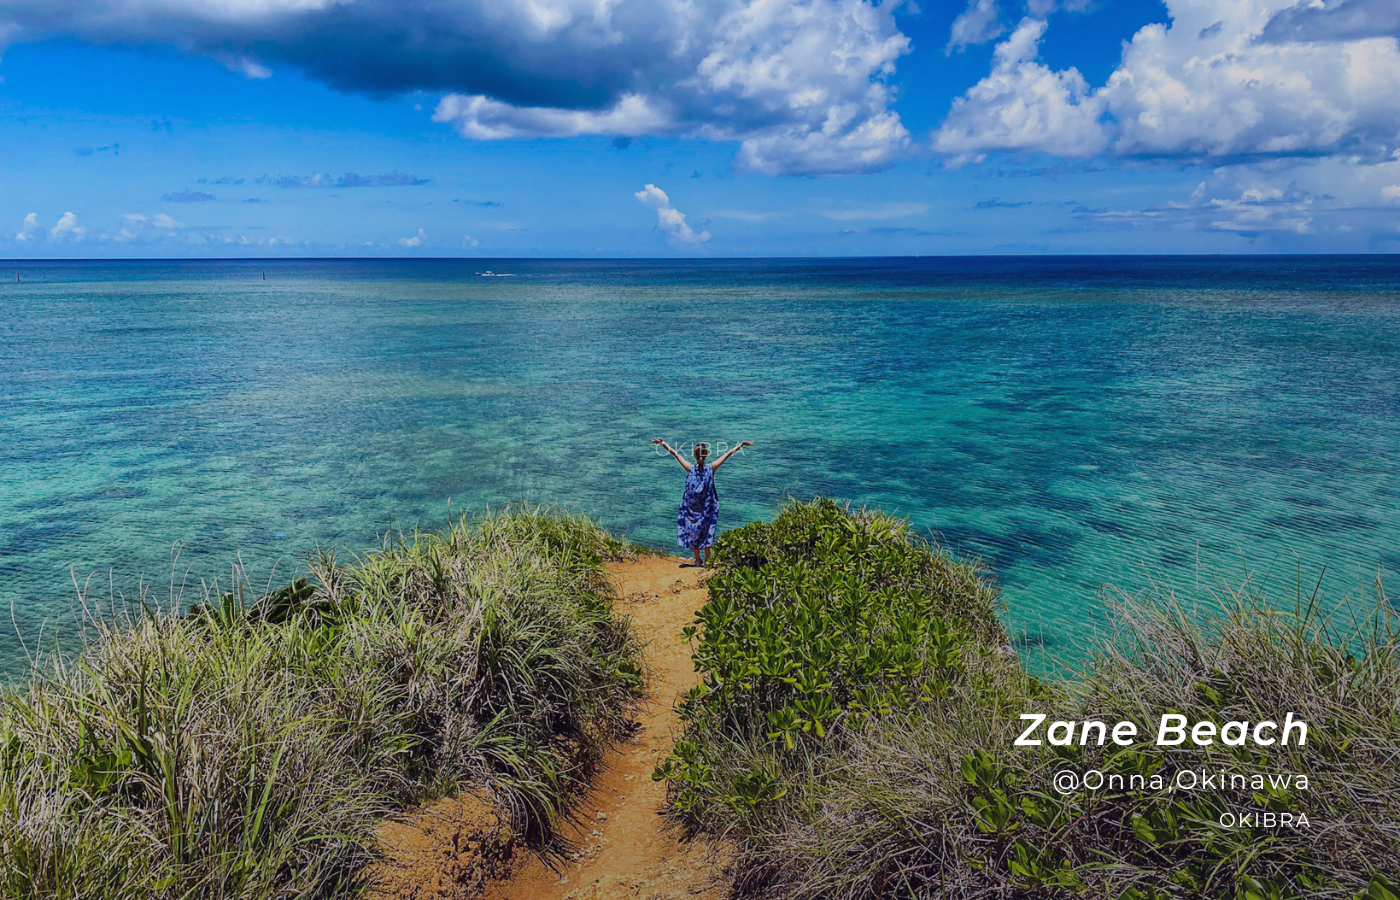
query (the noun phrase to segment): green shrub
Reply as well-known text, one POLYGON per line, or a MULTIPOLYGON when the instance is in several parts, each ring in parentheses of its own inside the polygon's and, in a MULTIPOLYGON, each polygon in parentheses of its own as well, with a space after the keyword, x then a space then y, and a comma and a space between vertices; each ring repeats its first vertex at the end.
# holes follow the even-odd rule
POLYGON ((695 643, 694 662, 704 681, 685 696, 678 709, 684 732, 656 775, 671 782, 674 809, 695 825, 723 830, 756 827, 812 755, 826 753, 859 736, 869 720, 944 700, 957 692, 995 690, 996 673, 1004 668, 1005 637, 995 615, 996 594, 971 566, 951 560, 913 537, 904 523, 880 515, 852 514, 827 499, 789 505, 771 524, 755 523, 725 534, 715 546, 720 571, 708 583, 710 598, 686 633, 695 643))
MULTIPOLYGON (((1400 765, 1400 633, 1385 607, 1360 625, 1344 629, 1305 603, 1291 615, 1278 612, 1255 592, 1225 594, 1210 613, 1186 614, 1173 596, 1126 598, 1114 606, 1120 629, 1083 678, 1050 686, 999 660, 995 636, 959 623, 962 671, 934 664, 938 629, 931 625, 917 644, 922 667, 874 670, 847 664, 900 630, 897 621, 920 610, 918 599, 885 598, 875 611, 863 588, 816 589, 789 570, 831 570, 836 559, 810 531, 834 509, 823 504, 779 517, 720 560, 727 565, 712 583, 712 610, 702 611, 705 687, 685 700, 685 732, 661 775, 671 777, 675 814, 693 828, 728 834, 738 845, 741 893, 796 900, 875 898, 1070 897, 1380 900, 1400 894, 1400 765), (821 739, 802 731, 790 745, 779 728, 759 728, 760 717, 789 705, 802 687, 767 679, 762 621, 771 616, 803 647, 812 636, 836 662, 828 679, 835 714, 821 739), (1165 711, 1209 721, 1280 719, 1288 710, 1311 725, 1305 747, 1156 747, 1155 725, 1165 711), (1015 747, 1022 712, 1046 713, 1051 719, 1137 722, 1142 736, 1134 746, 1015 747), (1126 775, 1123 789, 1060 794, 1051 779, 1062 769, 1126 775), (1168 788, 1183 769, 1245 779, 1245 786, 1191 791, 1150 788, 1153 774, 1168 788), (1221 826, 1222 813, 1267 812, 1308 816, 1309 828, 1221 826), (872 707, 847 701, 865 687, 864 677, 889 701, 875 715, 851 715, 872 707), (861 616, 875 627, 845 627, 851 596, 867 596, 861 616), (1268 774, 1307 775, 1308 790, 1270 785, 1268 774), (838 626, 796 637, 801 616, 838 626)), ((860 555, 836 567, 867 574, 883 550, 873 538, 860 555)), ((984 591, 965 581, 965 609, 984 591)))
POLYGON ((491 793, 514 813, 518 830, 543 836, 568 809, 600 748, 620 733, 642 686, 638 649, 626 621, 613 614, 603 561, 624 552, 623 545, 583 519, 522 509, 390 542, 346 566, 327 555, 312 561, 312 577, 245 605, 227 594, 181 615, 172 610, 107 624, 78 658, 34 673, 27 687, 0 693, 0 896, 19 898, 249 898, 335 895, 355 887, 379 819, 406 805, 468 786, 491 793))

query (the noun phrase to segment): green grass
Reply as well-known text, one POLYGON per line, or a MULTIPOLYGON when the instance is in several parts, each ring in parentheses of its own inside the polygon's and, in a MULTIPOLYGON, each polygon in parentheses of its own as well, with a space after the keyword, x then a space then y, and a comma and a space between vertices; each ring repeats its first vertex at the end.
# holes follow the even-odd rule
POLYGON ((1170 594, 1122 599, 1115 607, 1118 632, 1083 676, 1058 684, 1032 678, 1008 655, 995 619, 996 597, 975 570, 912 538, 899 522, 821 502, 792 505, 771 523, 733 531, 719 543, 719 570, 696 626, 697 664, 706 681, 682 703, 683 734, 657 776, 668 779, 674 815, 693 830, 727 835, 738 847, 738 893, 786 900, 978 897, 1231 898, 1394 898, 1400 870, 1400 635, 1384 601, 1371 617, 1343 625, 1306 602, 1283 614, 1255 591, 1224 592, 1188 612, 1170 594), (1152 743, 1160 714, 1174 711, 1211 721, 1279 719, 1290 710, 1311 726, 1306 747, 1161 749, 1152 743), (1179 770, 1203 768, 1220 774, 1306 774, 1310 789, 1122 790, 1061 795, 1050 781, 1061 769, 1162 777, 1169 786, 1179 770), (1137 722, 1144 741, 1132 747, 1014 747, 1022 712, 1047 713, 1051 719, 1137 722), (1306 814, 1311 828, 1219 827, 1221 814, 1242 811, 1306 814))
POLYGON ((640 655, 626 620, 614 614, 603 562, 629 549, 585 519, 524 508, 393 541, 346 564, 324 555, 312 561, 312 577, 247 605, 226 594, 186 613, 150 612, 105 625, 76 659, 52 659, 21 688, 0 693, 0 896, 18 898, 250 898, 338 896, 357 887, 378 820, 412 803, 467 787, 487 792, 512 812, 518 832, 543 838, 569 810, 603 747, 620 734, 641 691, 640 655))

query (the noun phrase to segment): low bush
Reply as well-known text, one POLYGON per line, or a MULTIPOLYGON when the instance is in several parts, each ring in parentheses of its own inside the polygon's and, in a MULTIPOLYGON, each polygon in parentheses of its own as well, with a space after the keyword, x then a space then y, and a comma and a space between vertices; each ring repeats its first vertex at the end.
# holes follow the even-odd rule
POLYGON ((809 504, 791 504, 770 524, 754 523, 723 535, 714 548, 720 570, 708 583, 710 598, 686 634, 695 643, 694 660, 703 680, 678 705, 684 732, 656 775, 670 781, 673 807, 693 826, 723 831, 761 832, 772 805, 800 783, 811 762, 863 734, 868 722, 966 692, 994 690, 1008 671, 1006 639, 995 613, 996 595, 972 565, 954 561, 914 537, 903 522, 876 514, 852 513, 822 498, 809 504))
POLYGON ((1098 897, 1127 900, 1332 898, 1390 900, 1400 894, 1400 792, 1394 790, 1400 759, 1400 636, 1386 607, 1361 625, 1345 628, 1309 604, 1281 614, 1256 592, 1235 591, 1188 615, 1171 595, 1123 598, 1114 607, 1119 630, 1083 678, 1049 685, 1002 661, 996 632, 977 632, 970 615, 953 626, 943 609, 986 606, 986 587, 963 579, 963 600, 933 604, 866 592, 863 573, 840 589, 816 588, 794 572, 875 572, 888 520, 849 515, 841 529, 870 537, 858 560, 811 538, 811 521, 842 515, 827 504, 792 509, 719 557, 723 567, 697 625, 705 629, 697 657, 707 682, 682 705, 685 731, 660 775, 671 779, 674 813, 692 828, 727 834, 739 847, 741 893, 796 900, 875 898, 1098 897), (785 640, 805 648, 812 638, 834 664, 825 734, 782 728, 786 708, 799 711, 804 677, 770 671, 765 593, 776 604, 785 640), (1156 725, 1163 713, 1181 713, 1190 721, 1280 720, 1290 711, 1311 726, 1305 746, 1156 747, 1156 725), (1024 712, 1067 721, 1135 722, 1140 734, 1134 745, 1014 747, 1024 712), (901 632, 921 664, 872 670, 857 662, 901 632), (1099 790, 1059 792, 1052 779, 1062 770, 1122 777, 1099 790), (795 619, 847 622, 852 597, 866 597, 861 620, 878 624, 802 632, 795 619), (957 633, 955 666, 940 664, 941 634, 957 633), (896 623, 923 609, 933 618, 922 633, 896 623), (859 700, 868 681, 886 703, 859 700))
POLYGON ((166 609, 103 625, 94 641, 72 661, 53 659, 22 688, 0 692, 0 896, 16 898, 253 898, 334 896, 356 887, 379 819, 410 804, 468 786, 490 794, 513 813, 517 833, 544 835, 568 809, 591 763, 624 726, 642 687, 638 649, 626 621, 613 613, 603 560, 621 555, 625 547, 583 518, 518 510, 396 540, 345 565, 328 555, 313 560, 310 578, 244 606, 234 594, 217 597, 184 614, 166 609))

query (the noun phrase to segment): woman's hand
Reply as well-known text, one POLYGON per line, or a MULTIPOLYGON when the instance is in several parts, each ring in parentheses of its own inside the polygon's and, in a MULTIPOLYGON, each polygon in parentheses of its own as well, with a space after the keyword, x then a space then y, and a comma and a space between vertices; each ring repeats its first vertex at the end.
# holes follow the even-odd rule
POLYGON ((660 445, 685 468, 688 473, 691 469, 691 464, 681 457, 679 453, 661 438, 654 438, 651 442, 652 446, 660 445))
POLYGON ((753 446, 753 441, 742 441, 741 443, 733 447, 720 457, 717 461, 713 463, 712 468, 716 470, 735 454, 739 452, 744 447, 753 446))

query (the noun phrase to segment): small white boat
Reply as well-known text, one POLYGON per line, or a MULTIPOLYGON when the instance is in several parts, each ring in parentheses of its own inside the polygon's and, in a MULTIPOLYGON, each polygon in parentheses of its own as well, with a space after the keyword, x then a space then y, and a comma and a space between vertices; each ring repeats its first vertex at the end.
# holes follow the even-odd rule
POLYGON ((483 272, 477 272, 476 275, 483 277, 512 277, 513 273, 496 273, 488 270, 483 272))

